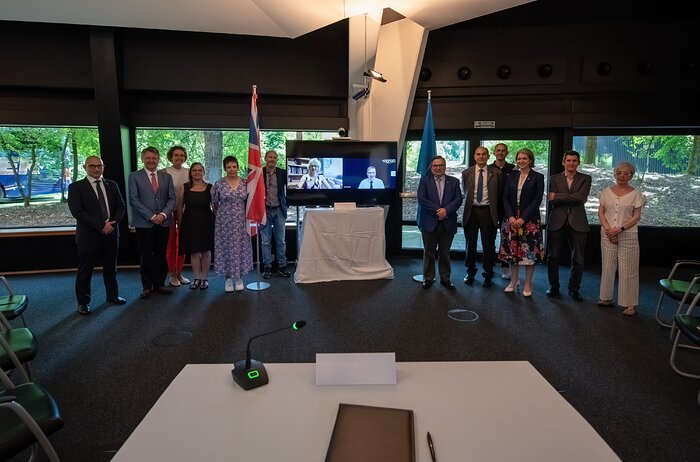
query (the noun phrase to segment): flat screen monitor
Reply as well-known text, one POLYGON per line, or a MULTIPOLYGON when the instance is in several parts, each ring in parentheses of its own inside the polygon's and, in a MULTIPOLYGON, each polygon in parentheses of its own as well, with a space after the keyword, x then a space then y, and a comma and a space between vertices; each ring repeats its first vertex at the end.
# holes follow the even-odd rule
POLYGON ((287 201, 289 205, 331 205, 336 202, 354 202, 362 206, 387 205, 393 202, 397 195, 398 175, 397 142, 337 141, 310 141, 288 140, 286 145, 287 167, 287 201))

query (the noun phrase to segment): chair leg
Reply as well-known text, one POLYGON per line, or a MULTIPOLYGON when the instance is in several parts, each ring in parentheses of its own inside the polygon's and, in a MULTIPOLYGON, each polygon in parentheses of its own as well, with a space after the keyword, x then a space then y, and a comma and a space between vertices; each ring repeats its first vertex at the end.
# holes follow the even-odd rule
MULTIPOLYGON (((671 323, 667 323, 662 320, 660 316, 661 307, 664 296, 664 292, 662 290, 657 304, 655 315, 656 320, 658 324, 664 327, 671 328, 672 328, 672 324, 671 323)), ((671 338, 673 338, 672 335, 671 338)))
POLYGON ((682 333, 680 330, 677 330, 674 341, 671 353, 670 360, 670 365, 673 370, 680 375, 684 376, 689 378, 700 379, 700 374, 693 374, 682 371, 676 366, 676 357, 679 346, 680 347, 686 346, 684 347, 692 347, 688 345, 679 345, 680 337, 682 333))
MULTIPOLYGON (((3 405, 10 407, 14 412, 23 422, 28 428, 36 439, 38 444, 44 451, 50 462, 60 462, 57 454, 47 437, 36 422, 26 410, 18 402, 10 402, 3 405)), ((35 453, 34 447, 32 449, 32 460, 35 453)))

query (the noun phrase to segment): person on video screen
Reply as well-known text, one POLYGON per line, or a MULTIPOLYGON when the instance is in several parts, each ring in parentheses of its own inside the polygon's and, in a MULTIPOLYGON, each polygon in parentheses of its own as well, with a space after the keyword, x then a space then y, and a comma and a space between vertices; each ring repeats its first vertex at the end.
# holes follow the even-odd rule
POLYGON ((302 176, 297 185, 297 189, 332 189, 331 185, 328 181, 320 172, 321 163, 318 159, 314 158, 309 160, 308 167, 308 172, 302 176))
POLYGON ((381 179, 376 177, 376 168, 373 166, 369 166, 366 173, 367 177, 360 182, 358 189, 384 189, 385 185, 381 179))

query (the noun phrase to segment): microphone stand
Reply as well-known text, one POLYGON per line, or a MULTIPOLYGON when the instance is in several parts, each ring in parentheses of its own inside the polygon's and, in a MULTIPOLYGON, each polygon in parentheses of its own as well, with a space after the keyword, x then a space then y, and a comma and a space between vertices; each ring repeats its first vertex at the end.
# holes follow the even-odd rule
POLYGON ((259 291, 268 289, 271 285, 267 282, 261 282, 260 261, 260 237, 259 233, 258 222, 254 223, 256 240, 256 250, 257 258, 256 256, 257 264, 256 266, 257 270, 257 281, 249 283, 246 287, 250 290, 259 291))

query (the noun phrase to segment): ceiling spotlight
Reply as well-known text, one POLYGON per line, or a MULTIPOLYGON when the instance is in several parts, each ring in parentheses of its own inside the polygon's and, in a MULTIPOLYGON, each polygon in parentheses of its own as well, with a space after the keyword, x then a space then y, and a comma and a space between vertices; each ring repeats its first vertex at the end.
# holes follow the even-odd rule
POLYGON ((542 78, 546 78, 550 77, 553 72, 553 67, 549 64, 545 63, 538 66, 537 70, 537 74, 542 78))
POLYGON ((422 68, 419 74, 419 79, 424 82, 430 80, 432 76, 432 71, 428 68, 422 68))
POLYGON ((472 72, 470 68, 465 66, 464 67, 460 67, 457 72, 457 77, 461 80, 468 80, 471 76, 472 72))
POLYGON ((505 79, 509 78, 511 74, 511 70, 510 66, 504 65, 503 65, 498 68, 497 72, 497 76, 501 79, 505 79))
POLYGON ((363 73, 363 76, 369 77, 373 79, 377 80, 381 82, 387 82, 387 80, 383 77, 382 73, 379 72, 373 69, 369 69, 363 73))
POLYGON ((611 63, 610 63, 606 61, 599 63, 597 67, 597 72, 600 76, 604 77, 609 75, 612 71, 612 67, 611 63))

